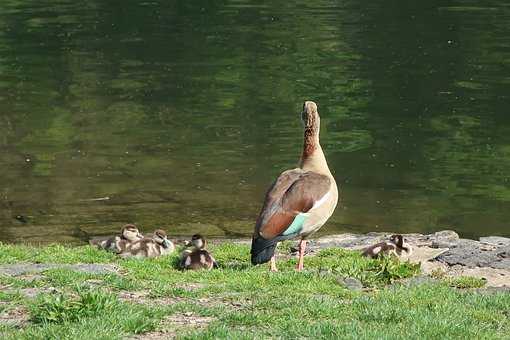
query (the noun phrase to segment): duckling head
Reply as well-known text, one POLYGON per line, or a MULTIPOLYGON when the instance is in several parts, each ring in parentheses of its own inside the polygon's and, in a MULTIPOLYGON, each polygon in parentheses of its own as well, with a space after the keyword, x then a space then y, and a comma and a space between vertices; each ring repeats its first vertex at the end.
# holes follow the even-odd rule
POLYGON ((165 248, 169 248, 171 246, 171 242, 168 240, 167 235, 165 231, 160 229, 156 229, 158 230, 155 230, 153 238, 155 242, 161 245, 165 248))
POLYGON ((198 249, 202 249, 206 247, 206 242, 205 238, 202 235, 198 234, 194 234, 191 239, 191 243, 194 247, 198 249))
POLYGON ((390 242, 396 245, 399 250, 400 248, 400 251, 405 251, 409 257, 413 253, 413 248, 411 244, 407 243, 403 236, 404 235, 396 234, 396 235, 392 235, 390 238, 390 242))
POLYGON ((132 224, 126 224, 121 230, 121 234, 123 238, 132 242, 140 239, 143 238, 143 237, 136 226, 132 224))
POLYGON ((399 234, 395 234, 390 237, 390 242, 401 248, 403 247, 404 240, 403 236, 399 234))

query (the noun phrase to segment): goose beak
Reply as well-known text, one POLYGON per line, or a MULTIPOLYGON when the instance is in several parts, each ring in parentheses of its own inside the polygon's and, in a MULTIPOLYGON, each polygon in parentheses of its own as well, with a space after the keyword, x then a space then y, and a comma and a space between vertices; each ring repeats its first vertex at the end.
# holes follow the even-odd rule
POLYGON ((164 248, 169 248, 171 246, 171 242, 166 238, 164 238, 163 243, 164 248))

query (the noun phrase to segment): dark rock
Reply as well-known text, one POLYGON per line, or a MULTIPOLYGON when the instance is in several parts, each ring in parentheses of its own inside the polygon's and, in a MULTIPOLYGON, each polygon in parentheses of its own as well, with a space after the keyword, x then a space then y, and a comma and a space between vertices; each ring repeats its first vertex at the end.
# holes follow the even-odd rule
POLYGON ((510 270, 510 259, 501 259, 497 261, 495 261, 488 267, 499 269, 503 269, 510 270))
POLYGON ((508 247, 504 247, 500 249, 497 255, 499 257, 503 259, 505 259, 510 258, 510 246, 508 247))
POLYGON ((510 250, 509 247, 500 247, 484 244, 474 240, 460 239, 456 245, 440 256, 437 259, 451 266, 456 265, 460 265, 472 268, 477 267, 486 267, 502 269, 510 269, 510 259, 506 257, 510 250))
POLYGON ((311 244, 308 246, 315 250, 319 249, 323 249, 332 247, 336 247, 348 249, 361 249, 372 244, 376 243, 388 238, 391 234, 381 233, 372 233, 368 234, 345 234, 330 236, 322 237, 316 240, 315 244, 311 244))
POLYGON ((437 248, 435 249, 442 248, 452 248, 456 246, 457 242, 453 242, 439 241, 432 241, 431 246, 431 248, 437 248))
POLYGON ((318 276, 323 278, 332 275, 333 271, 331 269, 327 268, 319 268, 318 272, 318 276))
POLYGON ((342 278, 344 277, 337 279, 337 282, 344 285, 347 289, 355 291, 361 291, 363 288, 363 284, 358 280, 354 278, 350 277, 348 277, 342 278))
POLYGON ((454 244, 459 240, 459 236, 455 231, 449 230, 443 230, 445 231, 440 231, 430 235, 427 235, 426 238, 432 243, 454 244))
POLYGON ((480 242, 498 246, 510 246, 510 238, 495 236, 490 236, 488 237, 480 237, 480 242))

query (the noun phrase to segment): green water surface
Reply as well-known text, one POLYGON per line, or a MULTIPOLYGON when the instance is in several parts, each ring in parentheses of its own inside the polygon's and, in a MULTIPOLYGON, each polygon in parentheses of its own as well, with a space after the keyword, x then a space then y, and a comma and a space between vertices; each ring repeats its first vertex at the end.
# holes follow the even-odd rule
POLYGON ((137 222, 145 232, 161 226, 174 236, 201 232, 209 236, 250 236, 268 184, 283 170, 296 166, 303 140, 299 114, 304 99, 317 101, 322 118, 321 141, 341 191, 342 202, 321 233, 382 231, 427 232, 451 228, 468 237, 493 234, 510 236, 510 4, 507 0, 353 1, 263 1, 259 0, 207 1, 1 0, 0 11, 0 241, 80 242, 89 236, 110 234, 127 222, 137 222))

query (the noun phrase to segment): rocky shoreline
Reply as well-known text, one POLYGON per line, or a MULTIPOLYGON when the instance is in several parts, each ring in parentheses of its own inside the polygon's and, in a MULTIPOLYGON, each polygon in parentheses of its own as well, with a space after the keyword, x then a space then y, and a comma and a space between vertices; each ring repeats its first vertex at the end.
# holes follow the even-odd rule
MULTIPOLYGON (((421 234, 417 233, 403 234, 407 242, 413 246, 413 252, 410 257, 402 259, 421 264, 422 275, 435 277, 448 276, 454 277, 469 276, 484 279, 486 283, 485 287, 505 287, 510 289, 510 238, 495 236, 482 237, 478 240, 460 238, 456 232, 451 230, 444 230, 430 234, 421 234)), ((318 237, 309 241, 307 249, 307 255, 313 255, 323 249, 334 247, 352 250, 359 250, 388 239, 394 233, 386 232, 370 232, 372 233, 360 234, 348 233, 318 237)), ((250 240, 244 239, 229 239, 229 242, 250 244, 250 240)), ((213 243, 221 243, 228 241, 224 239, 215 239, 213 243)), ((297 255, 297 246, 292 249, 291 255, 297 255)), ((278 256, 286 256, 290 255, 282 252, 278 256)))
MULTIPOLYGON (((413 253, 407 258, 402 259, 415 263, 420 263, 422 276, 435 277, 441 277, 448 276, 452 277, 469 276, 484 279, 487 287, 497 287, 510 288, 510 238, 495 236, 482 237, 478 240, 462 239, 455 231, 445 230, 430 234, 404 234, 405 240, 413 246, 413 253)), ((355 234, 349 233, 320 237, 309 241, 307 256, 312 256, 322 249, 335 247, 352 250, 360 250, 366 247, 388 239, 391 233, 376 232, 365 234, 355 234)), ((40 273, 45 270, 63 267, 78 271, 89 273, 108 272, 115 271, 115 268, 109 265, 95 264, 60 265, 56 264, 31 264, 21 263, 0 266, 0 274, 12 276, 40 273)), ((221 243, 228 242, 249 244, 250 240, 246 239, 213 239, 212 243, 221 243)), ((291 247, 291 253, 280 252, 279 256, 293 256, 298 250, 291 247)))
MULTIPOLYGON (((407 260, 416 263, 420 263, 423 276, 470 276, 484 279, 487 287, 510 287, 510 238, 495 236, 482 237, 478 240, 460 238, 456 232, 449 230, 445 230, 430 234, 404 234, 405 239, 413 246, 414 252, 407 260)), ((391 233, 369 233, 367 234, 344 234, 322 237, 310 242, 309 248, 311 253, 330 247, 337 247, 354 250, 362 249, 368 246, 388 239, 391 233)))

